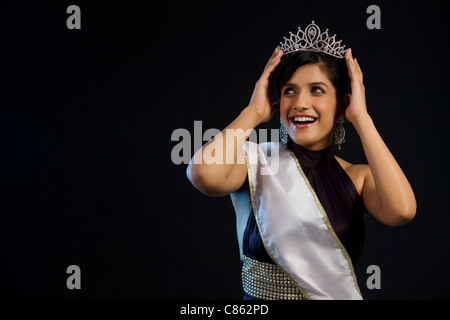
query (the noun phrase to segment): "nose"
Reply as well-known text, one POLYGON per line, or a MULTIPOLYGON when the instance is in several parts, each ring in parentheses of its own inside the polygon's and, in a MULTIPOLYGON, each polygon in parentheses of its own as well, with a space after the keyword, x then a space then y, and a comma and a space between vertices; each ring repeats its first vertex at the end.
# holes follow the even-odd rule
POLYGON ((294 106, 294 109, 299 110, 306 110, 311 108, 311 102, 305 93, 300 93, 294 106))
POLYGON ((294 106, 294 110, 295 109, 299 111, 304 111, 310 109, 311 107, 307 105, 301 104, 303 105, 297 106, 299 105, 294 106))

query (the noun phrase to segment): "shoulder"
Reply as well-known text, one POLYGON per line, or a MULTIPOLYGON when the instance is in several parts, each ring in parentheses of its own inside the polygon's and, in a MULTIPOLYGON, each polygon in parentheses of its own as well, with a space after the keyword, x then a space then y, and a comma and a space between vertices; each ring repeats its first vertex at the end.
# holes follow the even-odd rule
POLYGON ((346 171, 348 170, 356 172, 362 173, 368 170, 369 169, 369 165, 365 164, 353 164, 337 156, 335 156, 335 158, 344 169, 346 171))
POLYGON ((336 159, 341 166, 345 171, 352 181, 356 188, 359 194, 361 195, 366 177, 371 173, 369 165, 365 164, 353 164, 339 157, 335 156, 336 159))

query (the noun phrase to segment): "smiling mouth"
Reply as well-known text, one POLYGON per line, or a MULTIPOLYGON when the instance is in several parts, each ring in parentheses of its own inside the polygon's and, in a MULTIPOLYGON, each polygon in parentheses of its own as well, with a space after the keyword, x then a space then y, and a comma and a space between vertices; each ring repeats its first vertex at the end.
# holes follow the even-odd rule
POLYGON ((290 119, 291 121, 296 127, 303 128, 311 126, 317 119, 317 118, 310 117, 306 116, 295 116, 290 119))

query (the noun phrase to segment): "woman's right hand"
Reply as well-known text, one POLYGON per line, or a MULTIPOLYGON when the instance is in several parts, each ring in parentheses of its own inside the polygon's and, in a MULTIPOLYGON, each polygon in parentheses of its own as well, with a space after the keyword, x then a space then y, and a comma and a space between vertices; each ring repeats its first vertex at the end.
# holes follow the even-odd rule
POLYGON ((260 78, 257 82, 250 101, 249 107, 256 111, 259 116, 260 123, 268 122, 272 117, 276 109, 279 109, 279 105, 272 105, 271 97, 271 93, 269 93, 269 86, 270 88, 269 78, 271 74, 276 67, 280 63, 283 53, 284 52, 277 47, 266 65, 262 74, 260 78))

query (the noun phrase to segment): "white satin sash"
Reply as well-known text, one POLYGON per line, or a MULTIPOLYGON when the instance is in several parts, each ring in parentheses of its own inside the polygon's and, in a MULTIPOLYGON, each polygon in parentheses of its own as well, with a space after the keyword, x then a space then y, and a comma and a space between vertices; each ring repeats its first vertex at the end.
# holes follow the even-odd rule
POLYGON ((310 299, 362 299, 350 258, 334 231, 325 212, 294 154, 279 143, 274 142, 257 144, 247 141, 243 147, 246 158, 250 191, 230 194, 237 214, 237 228, 240 251, 242 257, 242 239, 251 206, 253 207, 261 238, 269 255, 291 278, 306 297, 310 299))

